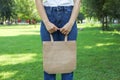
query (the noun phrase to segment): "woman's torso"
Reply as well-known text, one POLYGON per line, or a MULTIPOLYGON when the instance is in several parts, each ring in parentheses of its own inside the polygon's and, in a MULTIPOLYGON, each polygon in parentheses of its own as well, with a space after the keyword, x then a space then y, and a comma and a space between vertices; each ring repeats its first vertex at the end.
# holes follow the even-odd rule
POLYGON ((50 6, 54 7, 59 6, 73 6, 74 5, 74 1, 72 0, 43 0, 43 5, 46 6, 50 6))

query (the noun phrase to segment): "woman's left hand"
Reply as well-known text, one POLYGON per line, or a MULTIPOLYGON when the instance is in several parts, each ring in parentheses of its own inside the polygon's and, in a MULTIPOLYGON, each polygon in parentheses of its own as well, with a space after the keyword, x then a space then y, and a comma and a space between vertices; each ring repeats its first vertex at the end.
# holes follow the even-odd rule
POLYGON ((61 29, 60 27, 60 32, 65 35, 68 35, 69 34, 71 30, 73 25, 69 23, 66 23, 61 29))

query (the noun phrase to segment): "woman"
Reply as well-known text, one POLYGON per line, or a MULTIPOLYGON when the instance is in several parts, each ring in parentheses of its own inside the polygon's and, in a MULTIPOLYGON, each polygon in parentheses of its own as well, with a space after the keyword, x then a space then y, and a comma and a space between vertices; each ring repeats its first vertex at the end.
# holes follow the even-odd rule
MULTIPOLYGON (((64 40, 64 38, 67 34, 68 38, 68 40, 76 40, 77 38, 77 26, 75 21, 78 15, 80 6, 80 0, 35 0, 37 9, 42 19, 41 26, 41 35, 42 41, 50 41, 50 34, 52 34, 55 41, 60 41, 64 40)), ((44 80, 56 80, 56 74, 49 74, 46 72, 44 72, 44 80)), ((73 72, 69 73, 62 74, 62 80, 73 80, 73 72)))

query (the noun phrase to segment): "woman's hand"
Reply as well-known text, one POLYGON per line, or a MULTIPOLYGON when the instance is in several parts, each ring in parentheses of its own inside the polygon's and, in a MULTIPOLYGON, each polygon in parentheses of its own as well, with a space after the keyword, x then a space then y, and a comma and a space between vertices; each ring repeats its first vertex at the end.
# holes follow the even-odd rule
POLYGON ((50 22, 45 22, 46 29, 47 29, 49 33, 52 33, 57 31, 58 30, 60 29, 52 23, 50 22))
POLYGON ((38 12, 42 19, 46 27, 46 28, 50 34, 51 33, 52 33, 58 30, 58 29, 54 24, 50 22, 48 18, 45 10, 43 5, 42 0, 35 0, 36 5, 38 12))
POLYGON ((60 29, 60 32, 64 34, 64 35, 68 35, 71 30, 74 23, 78 15, 80 8, 81 0, 74 0, 74 5, 70 19, 67 24, 60 29))
POLYGON ((81 0, 74 0, 74 5, 70 19, 67 24, 60 29, 60 32, 64 34, 64 35, 68 35, 70 32, 75 21, 78 15, 80 8, 81 0))
POLYGON ((69 23, 66 23, 61 29, 60 27, 60 32, 65 35, 68 35, 69 34, 71 30, 73 25, 69 23))

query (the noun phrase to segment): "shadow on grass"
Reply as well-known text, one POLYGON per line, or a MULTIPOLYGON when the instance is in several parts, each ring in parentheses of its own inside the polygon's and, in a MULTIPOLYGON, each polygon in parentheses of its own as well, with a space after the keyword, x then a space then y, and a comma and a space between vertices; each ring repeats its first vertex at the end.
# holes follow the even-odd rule
POLYGON ((0 41, 2 46, 0 48, 0 54, 9 54, 24 53, 41 53, 41 47, 42 49, 41 44, 41 40, 39 36, 40 35, 22 35, 20 36, 12 36, 4 37, 0 37, 0 41))
POLYGON ((41 47, 42 49, 41 44, 42 44, 40 39, 39 36, 40 35, 22 35, 18 36, 12 36, 0 37, 0 46, 1 44, 0 49, 0 80, 43 80, 42 77, 43 79, 43 75, 42 72, 43 74, 42 63, 42 52, 41 47))
MULTIPOLYGON (((78 49, 77 50, 77 69, 75 72, 75 80, 117 80, 120 78, 119 74, 120 76, 120 65, 119 61, 120 61, 119 57, 120 57, 119 39, 120 35, 117 34, 112 32, 103 32, 98 29, 100 28, 84 28, 81 32, 79 29, 79 32, 77 42, 78 49)), ((40 41, 39 35, 21 35, 19 36, 12 36, 0 37, 0 56, 3 56, 10 55, 7 57, 2 59, 0 59, 1 63, 2 62, 0 66, 0 80, 43 80, 43 75, 42 62, 41 58, 42 58, 41 52, 42 53, 41 39, 40 41), (28 56, 26 57, 24 59, 24 56, 28 56), (12 56, 11 59, 9 56, 11 56, 12 56)))
POLYGON ((84 28, 81 32, 79 29, 79 32, 77 42, 78 49, 77 50, 77 70, 75 72, 75 76, 76 74, 75 80, 110 80, 108 79, 115 80, 119 80, 120 78, 120 62, 119 64, 120 56, 120 42, 119 44, 120 34, 118 33, 114 33, 114 31, 100 31, 99 28, 95 27, 97 28, 84 28))
POLYGON ((42 65, 41 61, 35 61, 37 62, 28 63, 20 64, 12 65, 0 66, 0 72, 3 73, 0 77, 0 80, 43 80, 43 73, 42 75, 43 71, 42 72, 43 68, 42 70, 42 65))

